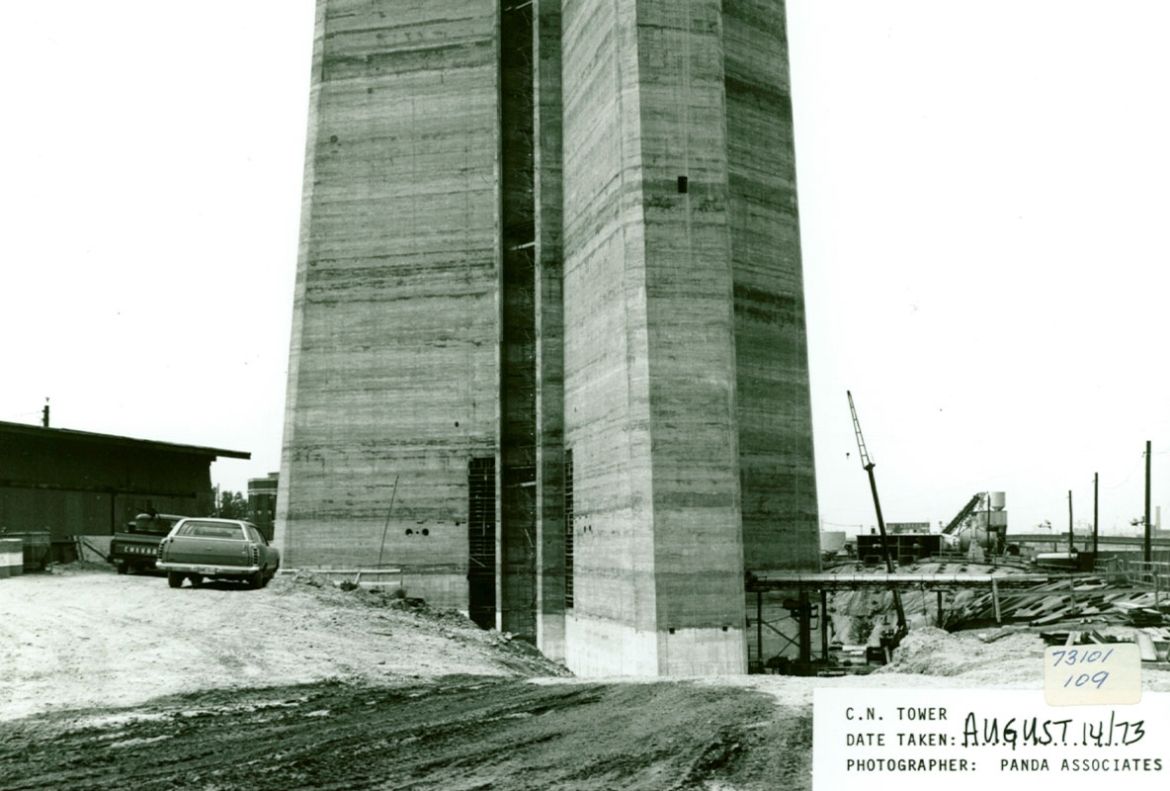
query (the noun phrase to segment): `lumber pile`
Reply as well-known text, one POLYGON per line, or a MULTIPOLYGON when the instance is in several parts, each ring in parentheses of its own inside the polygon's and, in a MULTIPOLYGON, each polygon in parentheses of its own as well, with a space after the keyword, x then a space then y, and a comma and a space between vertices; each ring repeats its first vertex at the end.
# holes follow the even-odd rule
MULTIPOLYGON (((1099 578, 1087 577, 1052 581, 1021 590, 1004 591, 1000 592, 1000 623, 1023 623, 1041 627, 1071 621, 1150 627, 1170 626, 1170 600, 1160 600, 1156 592, 1119 589, 1110 586, 1099 578)), ((944 624, 951 630, 987 624, 996 620, 993 595, 989 592, 955 600, 944 624)))

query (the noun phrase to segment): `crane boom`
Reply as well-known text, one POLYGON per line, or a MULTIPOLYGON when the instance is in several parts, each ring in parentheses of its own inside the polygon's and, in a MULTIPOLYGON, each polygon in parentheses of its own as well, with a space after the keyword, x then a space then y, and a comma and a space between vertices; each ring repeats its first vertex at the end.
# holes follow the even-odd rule
POLYGON ((851 392, 847 390, 847 394, 856 438, 863 467, 867 470, 874 465, 869 456, 864 440, 858 417, 852 397, 851 392))
MULTIPOLYGON (((890 556, 886 530, 881 508, 874 472, 875 463, 871 459, 865 444, 851 392, 847 393, 855 434, 863 467, 867 473, 873 499, 887 573, 892 575, 894 571, 893 563, 890 556)), ((897 629, 893 641, 894 648, 909 631, 900 595, 895 583, 891 582, 890 585, 897 618, 897 629)))

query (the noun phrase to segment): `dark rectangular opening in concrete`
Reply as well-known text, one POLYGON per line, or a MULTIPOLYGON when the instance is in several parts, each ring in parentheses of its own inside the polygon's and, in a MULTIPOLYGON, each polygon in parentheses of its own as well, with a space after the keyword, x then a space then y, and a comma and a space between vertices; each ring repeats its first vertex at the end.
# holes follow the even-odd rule
POLYGON ((573 607, 573 542, 574 532, 573 515, 573 455, 571 449, 566 449, 564 456, 564 550, 565 556, 564 577, 565 605, 567 609, 573 607))
POLYGON ((482 628, 492 628, 495 624, 496 597, 495 588, 495 457, 470 459, 468 478, 469 488, 468 530, 469 550, 468 592, 469 596, 469 617, 482 628))
POLYGON ((501 135, 500 167, 501 265, 500 392, 500 485, 499 597, 500 627, 523 639, 536 640, 536 391, 534 134, 534 48, 531 4, 500 5, 500 113, 501 135))

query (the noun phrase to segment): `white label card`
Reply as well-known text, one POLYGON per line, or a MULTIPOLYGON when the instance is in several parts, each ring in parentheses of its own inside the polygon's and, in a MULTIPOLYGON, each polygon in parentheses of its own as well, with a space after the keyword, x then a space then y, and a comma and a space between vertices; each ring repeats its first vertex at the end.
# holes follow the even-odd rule
POLYGON ((1045 652, 1044 667, 1045 699, 1048 704, 1055 706, 1097 704, 1137 704, 1141 698, 1141 660, 1139 647, 1132 643, 1048 647, 1045 652))
POLYGON ((1150 791, 1170 788, 1170 693, 1146 692, 1137 705, 1049 706, 1041 690, 935 689, 865 689, 834 687, 814 690, 813 791, 832 791, 875 784, 904 791, 924 791, 1040 787, 1042 783, 1057 781, 1060 791, 1099 790, 1104 783, 1124 782, 1125 791, 1150 791))

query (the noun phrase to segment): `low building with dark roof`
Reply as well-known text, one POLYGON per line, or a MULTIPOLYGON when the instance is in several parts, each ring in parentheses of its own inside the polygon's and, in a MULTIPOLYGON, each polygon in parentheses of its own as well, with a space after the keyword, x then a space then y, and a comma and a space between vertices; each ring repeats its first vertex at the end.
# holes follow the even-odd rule
POLYGON ((199 516, 211 514, 213 503, 209 464, 218 458, 251 459, 247 452, 0 421, 0 533, 49 532, 54 543, 71 543, 75 536, 110 536, 138 513, 153 509, 157 512, 199 516))

